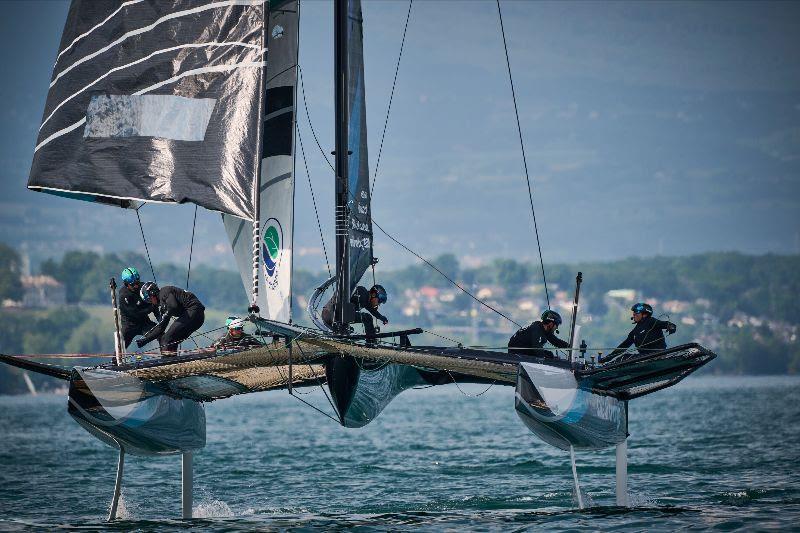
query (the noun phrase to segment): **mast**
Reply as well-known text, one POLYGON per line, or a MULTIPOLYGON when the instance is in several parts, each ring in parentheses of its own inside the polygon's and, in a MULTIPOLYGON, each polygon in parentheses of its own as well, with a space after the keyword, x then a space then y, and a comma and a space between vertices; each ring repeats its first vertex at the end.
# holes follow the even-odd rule
POLYGON ((348 223, 349 219, 348 206, 349 193, 348 180, 348 133, 348 90, 349 84, 348 45, 348 0, 335 0, 334 6, 335 64, 335 191, 335 229, 336 277, 337 281, 336 300, 335 330, 342 330, 349 321, 350 274, 349 263, 348 223))

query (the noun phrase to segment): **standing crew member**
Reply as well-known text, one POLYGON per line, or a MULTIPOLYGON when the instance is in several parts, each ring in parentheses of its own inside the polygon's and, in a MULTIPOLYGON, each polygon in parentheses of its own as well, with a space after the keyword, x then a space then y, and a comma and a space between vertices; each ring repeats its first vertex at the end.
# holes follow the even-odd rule
POLYGON ((148 317, 157 310, 148 300, 142 300, 140 293, 141 286, 140 275, 135 267, 126 267, 121 274, 123 285, 119 290, 119 306, 121 331, 125 348, 129 346, 135 336, 144 334, 157 325, 148 317))
POLYGON ((543 349, 544 344, 548 342, 558 348, 570 348, 569 343, 557 337, 554 333, 562 322, 562 317, 554 310, 545 310, 541 316, 541 321, 535 321, 530 325, 517 331, 508 342, 508 352, 525 356, 534 356, 552 359, 557 357, 549 350, 543 349))
POLYGON ((194 294, 174 286, 166 286, 159 289, 158 285, 153 282, 146 282, 141 289, 141 298, 150 301, 152 305, 157 305, 160 318, 160 322, 144 336, 136 341, 139 348, 158 337, 163 356, 175 355, 179 344, 201 327, 204 322, 204 306, 194 294), (176 317, 174 323, 167 328, 171 317, 176 317))
POLYGON ((624 360, 626 349, 632 345, 635 345, 640 355, 665 350, 667 346, 662 330, 667 330, 669 334, 675 333, 677 327, 673 322, 659 320, 652 317, 653 307, 646 303, 636 303, 631 307, 632 315, 631 320, 635 323, 634 327, 627 337, 621 344, 600 362, 609 362, 620 357, 624 360))
POLYGON ((262 346, 258 339, 244 332, 244 321, 238 317, 231 316, 226 319, 226 334, 214 342, 214 347, 220 349, 237 349, 262 346))

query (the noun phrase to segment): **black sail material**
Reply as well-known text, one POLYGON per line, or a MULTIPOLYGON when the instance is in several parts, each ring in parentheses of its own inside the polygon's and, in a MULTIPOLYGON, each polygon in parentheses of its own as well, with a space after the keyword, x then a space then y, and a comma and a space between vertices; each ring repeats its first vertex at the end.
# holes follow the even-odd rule
POLYGON ((348 183, 350 196, 349 203, 350 291, 354 290, 364 273, 371 266, 373 255, 373 238, 371 218, 371 195, 369 179, 363 51, 362 13, 360 0, 348 0, 349 20, 348 24, 349 42, 348 57, 349 79, 348 95, 349 127, 348 149, 350 153, 348 183))
POLYGON ((125 206, 132 200, 189 203, 247 219, 253 219, 253 183, 259 164, 262 126, 265 6, 263 0, 148 0, 140 2, 73 0, 64 30, 37 141, 28 188, 65 196, 125 206))

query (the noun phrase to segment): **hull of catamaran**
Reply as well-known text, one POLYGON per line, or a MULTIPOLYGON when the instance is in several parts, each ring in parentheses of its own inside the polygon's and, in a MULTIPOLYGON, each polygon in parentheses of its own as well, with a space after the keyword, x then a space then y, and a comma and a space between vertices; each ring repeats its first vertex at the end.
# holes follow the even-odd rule
POLYGON ((348 356, 331 356, 326 365, 326 374, 329 390, 341 424, 346 427, 354 428, 363 426, 374 420, 393 399, 403 391, 426 383, 418 370, 408 365, 385 363, 375 363, 348 356))
POLYGON ((625 402, 610 396, 602 396, 584 389, 570 369, 535 363, 520 363, 515 394, 515 409, 520 418, 530 431, 550 445, 566 450, 572 447, 585 450, 606 448, 626 440, 627 416, 625 402))
POLYGON ((204 410, 201 403, 188 399, 171 397, 155 386, 124 373, 105 369, 74 369, 70 381, 68 408, 70 415, 91 434, 100 440, 133 455, 161 455, 179 453, 201 449, 206 445, 206 422, 204 410))

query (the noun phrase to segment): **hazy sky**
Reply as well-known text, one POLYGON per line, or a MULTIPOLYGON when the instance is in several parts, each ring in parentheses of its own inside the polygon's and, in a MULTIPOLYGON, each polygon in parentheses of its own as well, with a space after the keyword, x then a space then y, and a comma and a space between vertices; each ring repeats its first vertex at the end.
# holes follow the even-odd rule
MULTIPOLYGON (((690 253, 711 250, 797 253, 800 242, 800 10, 798 3, 668 2, 529 2, 505 0, 502 4, 545 262, 690 253)), ((536 258, 525 182, 495 3, 491 1, 415 1, 373 202, 375 220, 425 256, 451 252, 472 263, 498 256, 536 258)), ((131 212, 60 199, 25 190, 36 134, 67 8, 65 2, 5 2, 0 28, 3 80, 0 84, 1 240, 26 245, 35 256, 57 254, 65 248, 128 249, 142 247, 136 219, 131 212)), ((364 27, 370 166, 374 165, 407 7, 406 1, 364 1, 364 27)), ((316 0, 302 2, 301 58, 311 116, 326 154, 333 149, 331 3, 316 0)), ((146 207, 142 212, 156 261, 186 260, 193 207, 146 207)), ((301 267, 321 268, 320 243, 302 159, 298 157, 296 242, 301 267)), ((332 245, 333 177, 311 137, 302 106, 299 112, 300 129, 328 243, 332 245)), ((201 211, 198 238, 200 260, 233 267, 218 214, 201 211)), ((386 267, 414 260, 376 232, 376 253, 386 267)))

